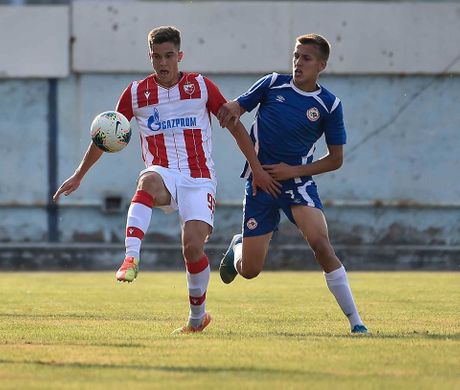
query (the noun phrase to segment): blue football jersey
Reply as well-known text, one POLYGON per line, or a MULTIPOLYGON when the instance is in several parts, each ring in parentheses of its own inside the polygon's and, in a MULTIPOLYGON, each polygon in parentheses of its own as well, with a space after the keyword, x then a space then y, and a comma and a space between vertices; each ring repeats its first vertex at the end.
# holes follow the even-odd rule
MULTIPOLYGON (((324 132, 327 145, 342 145, 346 143, 346 133, 343 121, 342 105, 339 99, 323 87, 313 92, 306 92, 301 90, 294 85, 292 75, 273 73, 260 79, 245 93, 237 98, 240 105, 249 112, 259 105, 255 120, 251 129, 251 136, 259 159, 262 164, 274 164, 282 162, 292 165, 300 165, 312 163, 316 142, 324 132)), ((248 163, 241 177, 249 177, 248 163)), ((304 182, 307 178, 302 178, 304 182)))

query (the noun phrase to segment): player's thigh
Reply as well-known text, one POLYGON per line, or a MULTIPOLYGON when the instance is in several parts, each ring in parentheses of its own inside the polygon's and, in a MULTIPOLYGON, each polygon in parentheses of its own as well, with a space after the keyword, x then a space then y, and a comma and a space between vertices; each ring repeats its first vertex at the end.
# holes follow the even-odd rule
POLYGON ((203 221, 197 220, 190 220, 185 222, 182 228, 182 242, 183 254, 187 262, 194 262, 199 260, 203 256, 204 250, 204 245, 208 236, 211 232, 211 226, 207 223, 203 221))
POLYGON ((328 232, 326 220, 323 213, 320 209, 302 205, 297 206, 292 206, 291 211, 296 224, 302 233, 304 237, 312 247, 322 244, 324 245, 329 242, 328 232))
POLYGON ((187 177, 182 177, 178 183, 177 188, 177 200, 180 219, 183 225, 189 221, 203 221, 211 227, 211 232, 214 222, 215 201, 216 189, 216 185, 215 181, 208 179, 195 179, 187 177))
POLYGON ((170 205, 171 201, 171 195, 165 184, 165 183, 160 173, 148 171, 141 174, 138 179, 138 184, 137 188, 144 191, 148 192, 154 198, 154 202, 155 206, 166 206, 170 205))
POLYGON ((257 236, 243 237, 242 256, 242 270, 244 274, 251 274, 255 276, 262 271, 268 251, 271 238, 272 238, 273 232, 272 232, 257 236))
POLYGON ((280 215, 278 202, 276 198, 265 192, 259 189, 255 195, 252 194, 252 183, 249 179, 246 183, 243 216, 243 235, 245 238, 250 237, 257 237, 272 233, 277 230, 280 220, 280 215))

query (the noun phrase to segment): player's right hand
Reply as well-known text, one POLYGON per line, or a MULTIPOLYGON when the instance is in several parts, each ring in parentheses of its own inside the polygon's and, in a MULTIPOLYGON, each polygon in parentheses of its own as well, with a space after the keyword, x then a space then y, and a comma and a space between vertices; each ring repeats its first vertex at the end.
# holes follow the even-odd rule
POLYGON ((282 185, 277 181, 270 176, 265 170, 261 169, 262 170, 254 171, 252 173, 252 195, 255 196, 257 192, 257 187, 277 198, 281 191, 282 185))
POLYGON ((236 101, 231 101, 222 105, 217 114, 217 118, 219 121, 221 127, 226 128, 232 121, 235 126, 237 124, 241 115, 241 111, 239 103, 236 101))
POLYGON ((58 201, 61 194, 63 194, 66 196, 70 195, 73 192, 79 188, 81 181, 82 180, 73 175, 66 180, 65 180, 55 193, 53 197, 53 201, 56 202, 58 201))

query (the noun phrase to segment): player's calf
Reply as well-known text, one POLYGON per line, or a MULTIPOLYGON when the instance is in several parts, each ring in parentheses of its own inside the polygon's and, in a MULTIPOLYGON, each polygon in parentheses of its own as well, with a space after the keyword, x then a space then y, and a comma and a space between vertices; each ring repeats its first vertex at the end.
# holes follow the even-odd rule
POLYGON ((322 237, 314 241, 310 240, 309 244, 313 251, 317 262, 322 268, 326 273, 330 272, 341 267, 342 264, 336 255, 334 250, 327 237, 322 237))

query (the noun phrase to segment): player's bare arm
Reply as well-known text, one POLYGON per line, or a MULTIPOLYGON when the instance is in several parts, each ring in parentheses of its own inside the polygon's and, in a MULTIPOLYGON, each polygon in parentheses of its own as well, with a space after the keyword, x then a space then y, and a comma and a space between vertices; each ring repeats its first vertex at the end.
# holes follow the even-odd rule
POLYGON ((246 158, 251 168, 253 176, 253 194, 255 195, 257 191, 257 187, 261 188, 264 191, 276 197, 280 192, 281 183, 279 183, 266 172, 261 165, 255 153, 253 143, 246 130, 239 120, 236 125, 230 123, 227 127, 236 141, 240 149, 246 158))
POLYGON ((59 200, 61 194, 67 196, 76 190, 77 190, 84 176, 91 167, 96 163, 103 153, 103 151, 96 146, 93 142, 91 142, 82 160, 72 176, 65 180, 55 193, 53 197, 53 201, 56 202, 59 200))
POLYGON ((238 122, 241 115, 247 111, 243 109, 237 101, 230 101, 221 106, 218 112, 217 117, 222 128, 223 127, 228 127, 229 123, 233 123, 233 125, 237 125, 238 122))
POLYGON ((271 176, 274 180, 286 180, 303 176, 311 176, 327 172, 336 170, 342 166, 343 162, 343 145, 327 145, 329 154, 310 164, 304 165, 293 166, 283 163, 268 165, 263 165, 263 167, 271 176))

